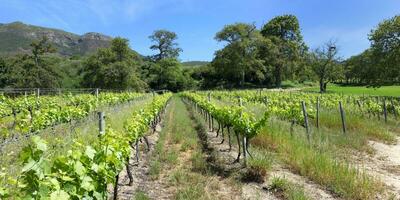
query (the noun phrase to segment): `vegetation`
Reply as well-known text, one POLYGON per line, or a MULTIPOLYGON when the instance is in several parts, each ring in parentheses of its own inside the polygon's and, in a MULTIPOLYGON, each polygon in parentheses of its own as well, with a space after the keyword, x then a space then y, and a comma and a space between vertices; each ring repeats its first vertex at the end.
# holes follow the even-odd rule
POLYGON ((130 152, 130 144, 135 142, 144 135, 148 129, 148 123, 159 117, 160 112, 162 112, 171 94, 167 94, 155 98, 142 109, 132 114, 132 118, 126 121, 126 131, 118 133, 108 128, 104 134, 100 135, 98 141, 85 147, 76 141, 74 148, 67 153, 50 159, 52 153, 45 141, 38 136, 33 137, 33 143, 24 148, 20 155, 20 158, 24 166, 18 179, 11 177, 6 186, 1 187, 1 197, 24 198, 28 197, 40 199, 49 197, 52 199, 74 199, 91 198, 102 199, 107 196, 107 185, 118 180, 117 176, 127 162, 129 162, 130 152), (17 187, 19 191, 7 189, 17 187))
POLYGON ((293 200, 305 200, 309 199, 306 195, 303 188, 302 188, 298 185, 294 184, 290 182, 286 179, 284 178, 274 177, 271 182, 272 182, 269 189, 273 191, 276 195, 284 199, 293 200))
MULTIPOLYGON (((7 149, 17 150, 19 162, 14 169, 0 169, 0 198, 33 199, 108 199, 111 184, 117 194, 121 171, 126 170, 130 186, 134 185, 130 161, 132 150, 141 151, 139 144, 143 139, 150 149, 146 134, 155 132, 168 105, 165 119, 150 158, 146 159, 145 184, 155 183, 172 193, 167 198, 182 199, 219 199, 225 195, 235 196, 235 187, 225 181, 234 172, 242 176, 232 175, 234 183, 249 184, 245 181, 260 183, 270 180, 269 189, 280 199, 309 199, 304 188, 284 178, 271 178, 270 173, 277 166, 305 178, 341 199, 373 199, 387 197, 387 190, 392 191, 379 178, 370 173, 355 159, 374 154, 370 141, 384 145, 396 143, 399 132, 400 99, 388 96, 396 96, 400 87, 392 85, 400 82, 400 16, 395 16, 380 23, 369 35, 371 46, 364 52, 346 60, 340 59, 335 41, 330 41, 311 51, 304 42, 299 21, 295 15, 283 15, 275 17, 259 28, 254 24, 240 22, 224 26, 215 36, 215 40, 223 44, 211 62, 180 62, 179 55, 182 50, 177 42, 178 34, 167 30, 156 30, 149 38, 152 44, 149 48, 157 53, 149 56, 141 56, 131 48, 127 39, 119 37, 107 40, 107 44, 89 54, 83 53, 63 54, 64 48, 47 37, 20 40, 18 45, 26 46, 29 41, 29 52, 0 56, 0 88, 97 88, 126 91, 95 94, 40 96, 38 91, 34 95, 16 96, 0 94, 0 139, 5 143, 22 138, 31 138, 7 149), (87 119, 96 111, 139 100, 139 104, 116 114, 110 125, 99 135, 76 132, 71 134, 57 126, 75 129, 74 121, 87 119), (228 156, 237 155, 228 167, 216 165, 220 151, 216 152, 208 142, 221 136, 218 146, 229 142, 228 156), (313 84, 317 83, 319 87, 303 89, 308 92, 249 90, 244 88, 284 87, 313 84), (230 188, 219 194, 219 187, 230 188), (169 91, 178 92, 174 97, 169 91), (146 95, 144 91, 154 91, 146 95)), ((153 194, 140 188, 135 195, 135 199, 151 199, 153 194)), ((16 152, 11 152, 0 159, 8 165, 16 160, 16 152)), ((14 28, 37 29, 16 23, 14 28)), ((0 31, 0 35, 12 36, 0 31)))
MULTIPOLYGON (((397 97, 400 92, 400 86, 395 85, 391 86, 370 87, 358 86, 345 86, 334 84, 328 88, 326 92, 329 93, 347 94, 350 95, 362 95, 383 96, 390 96, 397 97)), ((319 92, 319 88, 315 87, 310 87, 308 88, 304 88, 303 91, 310 92, 319 92)))
POLYGON ((379 86, 398 83, 400 73, 397 66, 399 62, 398 38, 399 16, 395 16, 380 23, 370 34, 371 47, 363 53, 344 60, 338 57, 338 49, 334 41, 329 41, 318 48, 309 50, 302 37, 300 23, 295 15, 283 15, 273 18, 259 29, 254 24, 238 23, 227 25, 214 36, 216 40, 225 44, 223 48, 215 52, 215 57, 210 63, 204 62, 188 63, 199 67, 183 67, 179 60, 179 54, 182 50, 176 41, 178 37, 176 33, 166 30, 156 30, 149 38, 153 43, 150 48, 158 53, 147 57, 139 55, 129 47, 128 40, 117 37, 109 41, 108 48, 100 48, 91 55, 65 57, 61 57, 53 53, 60 51, 60 47, 45 37, 38 40, 30 40, 30 53, 0 57, 0 88, 32 87, 52 88, 63 87, 97 87, 109 89, 130 89, 141 91, 152 89, 178 91, 201 88, 216 88, 281 87, 283 81, 302 83, 307 82, 319 82, 319 92, 326 92, 328 83, 356 84, 364 86, 379 86))

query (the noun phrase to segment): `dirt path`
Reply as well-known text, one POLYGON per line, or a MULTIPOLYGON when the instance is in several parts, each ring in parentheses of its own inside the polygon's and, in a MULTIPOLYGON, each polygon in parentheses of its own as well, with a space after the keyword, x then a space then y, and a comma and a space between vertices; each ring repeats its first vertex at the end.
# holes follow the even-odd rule
MULTIPOLYGON (((133 183, 130 187, 129 182, 129 178, 126 169, 121 171, 119 176, 120 178, 118 184, 118 199, 123 200, 127 200, 134 199, 135 195, 138 191, 142 191, 146 190, 151 194, 157 195, 152 191, 156 188, 160 193, 165 194, 169 193, 163 189, 161 182, 151 181, 148 175, 151 158, 151 156, 154 152, 154 148, 160 137, 160 135, 164 125, 163 119, 156 127, 156 131, 154 133, 147 136, 148 142, 149 140, 150 151, 147 151, 147 147, 146 147, 144 142, 140 143, 139 146, 140 151, 139 156, 139 162, 137 162, 134 148, 131 152, 131 156, 129 162, 131 168, 131 172, 133 177, 133 183)), ((166 114, 168 119, 170 119, 173 112, 168 104, 166 114)))
MULTIPOLYGON (((158 141, 162 126, 157 124, 156 132, 153 134, 148 136, 150 147, 150 151, 146 151, 145 148, 146 148, 144 144, 140 144, 140 158, 139 162, 136 162, 135 153, 136 152, 132 151, 130 161, 131 170, 133 178, 133 182, 132 186, 128 186, 129 180, 126 170, 123 170, 120 174, 119 188, 118 195, 118 199, 124 200, 128 200, 133 199, 137 191, 141 190, 147 186, 148 180, 149 167, 151 156, 154 150, 154 146, 156 143, 158 141)), ((161 188, 160 183, 156 182, 151 184, 156 188, 161 188)))
MULTIPOLYGON (((221 145, 221 138, 216 136, 216 132, 212 132, 208 131, 207 134, 207 141, 208 145, 212 152, 211 156, 213 161, 214 168, 219 169, 221 176, 229 176, 240 171, 243 168, 241 163, 233 163, 235 160, 237 155, 237 151, 234 147, 229 152, 229 145, 227 140, 221 145)), ((250 200, 257 199, 265 199, 276 200, 277 198, 270 192, 264 189, 264 185, 255 183, 241 183, 241 194, 237 199, 246 199, 250 200)), ((231 139, 235 139, 233 136, 231 139)))
POLYGON ((355 158, 355 163, 359 168, 364 169, 367 173, 380 179, 387 187, 389 191, 395 195, 396 199, 400 199, 400 137, 398 137, 396 144, 392 145, 385 144, 380 142, 370 141, 369 144, 376 152, 372 155, 357 155, 355 158))
POLYGON ((287 169, 277 166, 276 165, 269 175, 267 182, 266 180, 266 185, 270 185, 272 177, 278 177, 285 178, 292 182, 302 186, 304 187, 304 191, 306 192, 307 196, 315 200, 337 200, 340 198, 334 196, 330 193, 326 191, 319 185, 313 182, 306 179, 306 178, 291 172, 287 169))
POLYGON ((134 178, 134 182, 132 186, 128 185, 129 179, 125 169, 120 174, 118 198, 122 200, 136 199, 139 192, 149 199, 165 200, 170 199, 221 199, 225 200, 240 199, 240 193, 231 181, 209 173, 196 171, 196 166, 203 156, 196 160, 196 155, 203 155, 199 144, 195 127, 195 122, 190 116, 186 107, 180 99, 174 98, 168 107, 162 126, 158 125, 155 133, 147 136, 151 147, 149 152, 145 152, 145 144, 140 144, 140 162, 136 164, 135 154, 132 152, 130 164, 131 164, 131 171, 134 178), (159 171, 156 176, 152 176, 152 168, 155 162, 161 163, 159 171), (196 139, 191 143, 187 143, 192 139, 196 139), (159 157, 156 159, 158 153, 159 157), (156 148, 162 148, 161 150, 156 148))
MULTIPOLYGON (((326 191, 319 185, 314 183, 299 175, 293 173, 288 170, 283 168, 279 165, 275 164, 272 170, 268 174, 267 180, 262 184, 258 183, 242 183, 242 194, 241 199, 278 199, 273 193, 268 190, 271 180, 275 177, 285 178, 290 181, 304 187, 305 192, 307 195, 309 197, 316 200, 334 200, 340 199, 335 197, 330 193, 326 191)), ((216 132, 208 132, 208 139, 210 147, 214 149, 216 153, 217 151, 219 161, 227 171, 237 169, 235 170, 240 170, 241 166, 239 163, 233 164, 232 163, 235 159, 237 155, 237 151, 236 144, 232 144, 232 149, 229 153, 229 146, 227 138, 224 144, 220 144, 222 139, 221 137, 216 138, 216 132)), ((236 138, 232 137, 232 141, 236 138)))

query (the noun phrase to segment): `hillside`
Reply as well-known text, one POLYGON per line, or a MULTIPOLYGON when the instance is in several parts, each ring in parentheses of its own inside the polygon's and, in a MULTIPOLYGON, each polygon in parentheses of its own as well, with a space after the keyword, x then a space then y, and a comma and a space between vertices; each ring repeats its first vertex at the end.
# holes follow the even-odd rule
POLYGON ((185 62, 182 62, 182 65, 187 68, 195 67, 204 66, 202 65, 206 65, 210 62, 204 61, 189 61, 185 62))
POLYGON ((57 49, 58 53, 65 56, 78 55, 85 55, 90 53, 101 47, 108 47, 112 38, 109 36, 103 35, 99 33, 90 32, 83 35, 79 35, 60 30, 30 25, 19 22, 12 22, 14 23, 4 24, 0 23, 0 54, 14 54, 29 51, 31 41, 38 40, 45 36, 50 40, 57 49))

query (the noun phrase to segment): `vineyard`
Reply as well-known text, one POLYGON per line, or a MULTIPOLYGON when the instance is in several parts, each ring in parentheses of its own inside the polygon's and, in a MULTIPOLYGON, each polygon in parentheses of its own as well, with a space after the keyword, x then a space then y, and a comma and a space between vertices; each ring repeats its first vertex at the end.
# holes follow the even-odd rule
POLYGON ((392 97, 309 93, 293 91, 245 90, 221 91, 188 91, 175 94, 163 91, 159 93, 105 92, 98 90, 92 93, 43 95, 35 94, 11 95, 4 93, 0 98, 0 199, 361 199, 400 199, 400 163, 398 139, 399 135, 400 99, 392 97))

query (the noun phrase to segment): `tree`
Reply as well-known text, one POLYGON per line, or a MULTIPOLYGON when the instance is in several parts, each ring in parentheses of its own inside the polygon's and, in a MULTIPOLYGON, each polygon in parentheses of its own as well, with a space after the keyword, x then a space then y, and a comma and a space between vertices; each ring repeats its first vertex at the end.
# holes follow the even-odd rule
POLYGON ((369 38, 371 42, 371 47, 373 59, 376 61, 375 66, 380 68, 375 78, 375 84, 380 85, 386 82, 400 82, 400 14, 391 18, 380 23, 376 29, 371 31, 369 38))
POLYGON ((353 83, 359 84, 376 85, 379 79, 380 74, 380 70, 377 66, 374 58, 371 49, 367 49, 362 53, 358 55, 353 56, 347 59, 344 63, 344 74, 346 81, 347 84, 353 83))
POLYGON ((256 28, 254 24, 238 23, 225 26, 221 31, 216 34, 215 39, 220 42, 224 41, 228 43, 223 49, 216 52, 212 65, 216 67, 216 71, 221 73, 228 82, 232 82, 238 86, 244 86, 246 79, 250 77, 249 74, 257 74, 256 79, 263 79, 263 77, 260 78, 258 72, 263 70, 264 68, 262 60, 257 57, 258 53, 257 44, 262 38, 259 32, 256 28))
POLYGON ((300 31, 300 26, 297 17, 293 15, 283 15, 274 18, 264 25, 261 31, 261 34, 272 41, 272 43, 276 45, 278 50, 274 56, 273 60, 266 59, 266 63, 270 63, 274 66, 273 75, 274 73, 275 83, 276 87, 281 87, 282 78, 284 72, 290 72, 297 71, 294 69, 289 69, 298 66, 297 62, 306 54, 307 48, 303 41, 303 38, 300 31))
POLYGON ((153 59, 157 61, 161 60, 165 58, 178 58, 179 54, 182 50, 182 49, 178 47, 178 43, 174 42, 178 39, 176 33, 165 30, 157 30, 150 36, 149 37, 154 44, 149 48, 152 50, 159 51, 159 53, 153 56, 153 59))
POLYGON ((172 58, 166 58, 161 60, 156 63, 151 64, 149 69, 150 73, 150 84, 151 88, 158 90, 164 90, 162 89, 170 90, 175 92, 190 88, 193 86, 193 80, 188 74, 184 72, 180 63, 176 59, 172 58))
POLYGON ((56 52, 56 49, 49 43, 48 38, 44 36, 41 40, 37 41, 33 41, 30 45, 32 48, 32 54, 35 61, 36 66, 39 66, 39 63, 41 56, 47 53, 52 53, 56 52))
POLYGON ((147 84, 139 78, 139 74, 138 72, 141 61, 129 47, 127 39, 117 37, 113 39, 109 48, 104 48, 100 49, 94 54, 87 58, 84 64, 84 67, 81 72, 83 75, 83 80, 82 85, 85 87, 98 87, 110 89, 134 89, 138 91, 141 91, 147 88, 147 84))
POLYGON ((328 83, 333 80, 337 79, 341 74, 339 63, 339 59, 337 55, 338 51, 335 42, 329 41, 321 47, 314 50, 310 55, 309 60, 310 58, 310 63, 315 74, 317 75, 319 83, 320 91, 322 93, 326 92, 326 88, 328 83))
POLYGON ((117 60, 121 62, 122 61, 128 56, 131 50, 130 49, 128 44, 129 40, 119 37, 115 37, 111 42, 111 50, 115 53, 116 57, 117 60))
POLYGON ((1 57, 0 58, 0 88, 4 88, 7 84, 8 80, 7 81, 7 76, 9 68, 6 63, 5 59, 1 57))

